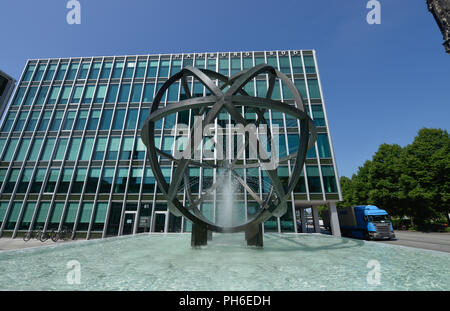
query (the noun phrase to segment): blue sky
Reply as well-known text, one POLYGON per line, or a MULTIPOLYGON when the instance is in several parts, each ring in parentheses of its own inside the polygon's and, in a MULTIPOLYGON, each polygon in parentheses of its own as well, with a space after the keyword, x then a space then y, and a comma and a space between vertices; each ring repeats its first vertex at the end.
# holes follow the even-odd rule
POLYGON ((421 127, 435 127, 448 129, 450 112, 449 104, 450 56, 446 54, 442 45, 443 39, 433 17, 427 10, 426 0, 381 0, 381 25, 369 25, 366 21, 368 0, 323 0, 319 1, 291 0, 242 0, 214 1, 198 0, 186 1, 134 0, 79 0, 82 6, 82 25, 67 25, 66 20, 66 0, 3 0, 0 9, 0 24, 2 31, 0 54, 0 69, 18 79, 27 59, 38 58, 146 54, 163 53, 301 49, 316 49, 329 121, 340 175, 350 176, 373 154, 381 143, 396 143, 403 146, 410 143, 421 127))

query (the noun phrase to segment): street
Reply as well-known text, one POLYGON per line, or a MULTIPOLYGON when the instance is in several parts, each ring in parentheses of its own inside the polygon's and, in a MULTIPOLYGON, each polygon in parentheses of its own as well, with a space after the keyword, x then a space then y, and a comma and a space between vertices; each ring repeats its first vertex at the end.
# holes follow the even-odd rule
POLYGON ((450 252, 450 233, 439 233, 435 232, 431 233, 416 232, 410 231, 395 231, 395 234, 398 240, 390 241, 379 241, 382 243, 397 245, 401 245, 411 247, 426 249, 445 252, 450 252))

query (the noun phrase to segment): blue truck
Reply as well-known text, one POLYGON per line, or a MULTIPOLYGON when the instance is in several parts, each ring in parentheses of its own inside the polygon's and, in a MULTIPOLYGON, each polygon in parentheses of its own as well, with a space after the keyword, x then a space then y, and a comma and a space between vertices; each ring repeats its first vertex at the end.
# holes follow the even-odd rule
MULTIPOLYGON (((363 206, 343 207, 337 209, 341 233, 343 236, 355 238, 371 240, 372 239, 395 239, 392 223, 389 214, 384 210, 380 209, 376 206, 370 205, 361 205, 363 206)), ((328 216, 323 220, 325 227, 330 228, 328 216)))

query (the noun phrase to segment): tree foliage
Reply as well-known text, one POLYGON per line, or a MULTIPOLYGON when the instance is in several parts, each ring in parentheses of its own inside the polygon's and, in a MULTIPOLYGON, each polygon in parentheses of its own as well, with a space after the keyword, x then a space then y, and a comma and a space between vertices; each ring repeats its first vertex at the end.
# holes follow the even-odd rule
POLYGON ((447 218, 450 211, 450 139, 447 130, 423 128, 418 133, 413 142, 405 147, 397 145, 382 144, 370 160, 366 161, 351 178, 341 177, 340 181, 343 195, 343 202, 339 202, 339 206, 372 204, 387 210, 391 215, 412 217, 418 225, 428 220, 440 218, 444 214, 447 218))

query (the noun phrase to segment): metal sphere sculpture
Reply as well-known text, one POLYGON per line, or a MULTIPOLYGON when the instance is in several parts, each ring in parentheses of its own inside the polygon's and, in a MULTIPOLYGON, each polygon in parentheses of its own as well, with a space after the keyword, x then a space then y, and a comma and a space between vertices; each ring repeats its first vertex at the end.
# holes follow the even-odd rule
MULTIPOLYGON (((316 131, 313 121, 306 113, 302 97, 293 83, 285 74, 266 64, 262 64, 237 73, 230 78, 213 71, 191 67, 186 67, 168 79, 161 87, 156 94, 151 107, 150 112, 142 128, 141 137, 147 148, 149 162, 158 186, 167 199, 169 211, 176 216, 184 216, 193 223, 191 243, 193 246, 206 245, 209 232, 236 232, 245 231, 248 245, 262 246, 262 223, 273 216, 280 217, 287 212, 287 201, 294 188, 299 181, 305 160, 307 150, 314 145, 316 138, 316 131), (264 163, 259 156, 256 163, 244 163, 235 160, 231 163, 227 161, 217 162, 193 160, 192 156, 199 145, 195 140, 193 136, 196 129, 203 130, 216 119, 223 109, 227 111, 234 121, 245 126, 254 121, 255 126, 268 123, 263 114, 269 109, 283 113, 297 119, 300 125, 300 132, 297 152, 286 157, 279 159, 279 163, 294 161, 292 168, 292 173, 287 183, 283 184, 278 175, 276 166, 265 170, 272 186, 264 199, 259 198, 242 179, 238 180, 248 192, 258 203, 260 208, 255 217, 242 224, 235 226, 224 227, 210 221, 202 214, 199 207, 203 203, 202 195, 197 199, 193 196, 189 184, 189 167, 222 168, 229 170, 240 168, 258 167, 265 168, 264 163), (192 147, 178 159, 155 146, 155 123, 160 120, 172 114, 190 109, 193 114, 201 115, 202 119, 191 126, 187 145, 192 147), (245 89, 246 84, 252 81, 259 75, 267 75, 269 84, 265 98, 249 96, 245 89), (187 99, 161 106, 161 100, 170 86, 180 80, 187 99), (271 99, 275 84, 279 80, 287 86, 293 97, 293 104, 271 99), (159 156, 175 162, 175 169, 169 184, 164 177, 159 162, 159 156), (189 76, 201 83, 208 91, 209 95, 201 97, 193 97, 188 85, 189 76), (256 120, 247 120, 237 108, 246 107, 254 110, 257 116, 256 120), (177 196, 180 186, 184 185, 189 203, 186 207, 177 196)), ((246 147, 253 144, 253 148, 257 148, 249 138, 246 142, 246 147)), ((270 126, 267 135, 270 141, 272 135, 270 126)), ((214 190, 216 185, 209 188, 214 190)))

